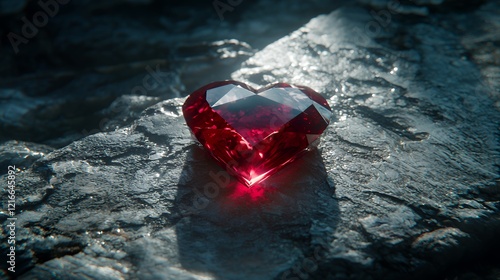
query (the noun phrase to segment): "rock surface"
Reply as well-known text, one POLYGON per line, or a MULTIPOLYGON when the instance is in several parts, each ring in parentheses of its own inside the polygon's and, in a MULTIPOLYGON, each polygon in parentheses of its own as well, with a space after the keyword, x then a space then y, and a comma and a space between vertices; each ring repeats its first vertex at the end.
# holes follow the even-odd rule
MULTIPOLYGON (((0 152, 0 165, 10 164, 8 157, 26 157, 17 175, 17 274, 22 279, 400 279, 498 279, 498 258, 489 258, 500 246, 497 238, 500 233, 499 137, 500 113, 495 106, 500 91, 492 64, 498 66, 497 53, 489 53, 481 42, 499 40, 488 27, 479 32, 465 32, 455 23, 463 21, 464 14, 445 15, 438 13, 423 20, 408 19, 408 13, 417 18, 423 15, 413 9, 439 10, 449 1, 418 1, 419 5, 394 13, 385 8, 386 1, 362 1, 368 6, 339 8, 329 14, 316 17, 299 29, 255 53, 251 46, 241 41, 213 40, 209 43, 184 45, 175 57, 181 57, 194 76, 185 78, 176 71, 156 85, 153 93, 139 94, 132 89, 143 84, 144 73, 130 69, 143 69, 152 63, 135 64, 131 62, 109 68, 97 65, 98 73, 75 74, 56 91, 50 91, 51 80, 42 79, 48 88, 46 98, 37 97, 37 89, 9 82, 9 89, 0 91, 1 97, 9 102, 0 105, 14 113, 1 115, 3 125, 8 121, 18 127, 2 127, 22 135, 31 129, 50 130, 43 141, 59 148, 14 141, 3 142, 0 152), (249 189, 240 185, 213 162, 191 139, 179 108, 197 78, 210 71, 211 61, 226 58, 234 55, 228 70, 237 62, 249 57, 230 77, 258 87, 278 80, 310 86, 327 97, 335 113, 335 118, 323 137, 319 147, 271 178, 263 185, 249 189), (56 118, 62 112, 71 112, 68 102, 80 103, 94 101, 100 104, 92 114, 96 119, 109 118, 97 131, 90 129, 84 136, 66 135, 50 138, 68 118, 56 118), (370 11, 391 13, 383 29, 370 11), (200 51, 213 48, 213 55, 196 56, 200 51), (23 118, 40 120, 39 124, 22 123, 23 118), (40 107, 56 106, 40 116, 40 107), (492 264, 477 265, 487 258, 492 264), (74 89, 75 95, 63 94, 74 89), (144 110, 161 99, 166 99, 144 110)), ((491 2, 472 12, 477 18, 499 18, 490 12, 499 8, 499 4, 491 2)), ((82 42, 67 41, 58 51, 63 53, 82 42)), ((6 235, 7 212, 1 212, 2 236, 6 235)), ((148 34, 132 34, 131 41, 139 44, 148 34)), ((140 52, 122 47, 117 53, 126 57, 128 51, 140 52)), ((142 5, 150 5, 150 1, 127 1, 142 5)), ((7 250, 5 241, 0 245, 2 256, 7 250)))
MULTIPOLYGON (((15 17, 0 18, 6 23, 0 27, 0 34, 4 34, 0 43, 0 100, 6 100, 0 104, 0 140, 11 139, 35 142, 61 147, 97 131, 107 131, 107 127, 114 127, 108 121, 130 123, 130 118, 123 118, 123 114, 109 110, 111 103, 123 95, 136 95, 135 103, 148 98, 167 99, 184 95, 204 84, 216 80, 226 79, 245 60, 255 52, 255 47, 260 48, 294 30, 322 11, 329 11, 340 4, 317 1, 289 3, 285 2, 274 3, 273 7, 283 12, 278 16, 266 1, 243 3, 224 13, 224 20, 220 19, 212 4, 195 1, 183 1, 165 2, 145 0, 115 0, 111 1, 72 1, 59 7, 55 16, 50 18, 47 24, 37 29, 36 36, 18 45, 19 52, 15 54, 12 42, 6 36, 11 33, 24 37, 25 23, 21 20, 22 16, 33 22, 33 13, 45 10, 34 1, 29 1, 28 8, 15 17)), ((134 104, 134 108, 142 107, 146 104, 134 104)))

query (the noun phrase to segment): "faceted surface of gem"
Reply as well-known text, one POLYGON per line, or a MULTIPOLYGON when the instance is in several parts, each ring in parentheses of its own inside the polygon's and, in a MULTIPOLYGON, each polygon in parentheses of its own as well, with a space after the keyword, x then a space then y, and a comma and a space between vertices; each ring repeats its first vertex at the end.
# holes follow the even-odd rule
POLYGON ((183 107, 183 112, 187 123, 194 135, 219 163, 246 185, 251 186, 265 179, 293 160, 308 148, 316 142, 329 123, 331 115, 331 109, 325 99, 312 89, 301 86, 295 86, 283 83, 277 83, 257 91, 245 84, 234 81, 224 81, 209 84, 193 92, 186 101, 183 107))

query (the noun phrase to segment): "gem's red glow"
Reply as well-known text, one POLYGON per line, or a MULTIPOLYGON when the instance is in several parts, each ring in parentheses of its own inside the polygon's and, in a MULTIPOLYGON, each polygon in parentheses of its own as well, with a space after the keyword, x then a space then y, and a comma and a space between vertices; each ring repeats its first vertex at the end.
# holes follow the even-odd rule
POLYGON ((234 81, 223 81, 209 84, 193 92, 187 99, 183 106, 183 113, 187 124, 196 138, 227 171, 236 177, 248 187, 262 181, 299 156, 311 146, 315 144, 330 122, 331 110, 326 100, 319 94, 310 88, 280 83, 263 88, 258 91, 242 83, 234 81))

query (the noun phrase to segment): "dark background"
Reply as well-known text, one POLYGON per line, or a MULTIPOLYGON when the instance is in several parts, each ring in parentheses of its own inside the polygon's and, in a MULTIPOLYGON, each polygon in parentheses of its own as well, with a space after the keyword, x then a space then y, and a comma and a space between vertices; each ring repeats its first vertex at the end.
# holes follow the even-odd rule
MULTIPOLYGON (((498 231, 498 130, 490 129, 499 123, 500 93, 500 9, 497 1, 399 1, 404 8, 373 40, 379 45, 360 45, 356 50, 364 56, 355 60, 346 55, 349 64, 343 70, 339 60, 327 60, 335 71, 322 73, 321 81, 333 79, 324 93, 333 101, 335 85, 347 89, 333 108, 384 130, 380 135, 364 135, 362 125, 351 124, 345 140, 340 137, 342 126, 337 126, 328 134, 322 155, 316 152, 303 160, 305 177, 292 177, 296 182, 274 206, 285 212, 287 220, 261 220, 260 204, 254 208, 229 210, 219 204, 187 221, 169 212, 153 222, 147 219, 142 226, 161 227, 178 221, 175 232, 179 249, 179 262, 186 271, 206 272, 225 280, 234 246, 241 249, 238 253, 265 257, 267 244, 293 245, 305 256, 311 255, 315 219, 328 223, 331 231, 354 232, 366 237, 366 248, 347 248, 376 258, 374 267, 352 265, 350 257, 327 256, 310 276, 314 279, 327 279, 333 275, 350 276, 371 275, 375 278, 392 277, 414 273, 437 279, 500 279, 498 231), (352 203, 350 195, 364 201, 364 172, 373 171, 384 149, 360 144, 387 134, 394 139, 391 149, 405 149, 396 143, 437 141, 421 149, 432 154, 442 153, 444 161, 412 162, 432 170, 455 170, 451 174, 417 175, 418 167, 400 175, 409 182, 375 195, 412 209, 426 220, 416 224, 428 233, 437 228, 455 227, 470 233, 471 238, 443 238, 423 249, 423 253, 403 252, 418 235, 404 235, 406 247, 395 247, 358 225, 342 223, 345 208, 353 210, 350 218, 363 220, 379 204, 352 203), (377 110, 365 102, 373 92, 393 86, 377 77, 342 80, 340 73, 352 71, 349 65, 359 64, 364 69, 383 69, 390 66, 375 63, 375 55, 385 59, 395 53, 404 54, 394 62, 413 63, 421 67, 405 78, 421 86, 424 97, 399 84, 395 90, 401 97, 387 97, 398 109, 377 110), (473 203, 441 201, 459 181, 471 188, 457 194, 461 199, 479 202, 485 214, 472 221, 447 213, 446 209, 474 209, 473 203), (381 193, 410 187, 414 180, 421 198, 438 188, 435 209, 425 202, 386 197, 381 193), (450 135, 450 142, 439 143, 438 131, 413 131, 412 114, 425 115, 450 135), (461 60, 478 75, 445 73, 447 80, 441 84, 434 75, 461 60), (440 37, 418 30, 428 25, 453 35, 440 37), (399 253, 426 260, 423 265, 399 261, 399 253), (349 173, 337 165, 339 155, 353 164, 349 173), (196 258, 208 252, 214 254, 213 267, 196 258), (462 108, 470 105, 467 96, 482 107, 470 114, 462 108), (445 86, 463 84, 468 92, 455 94, 445 86), (452 164, 446 160, 461 158, 463 153, 473 159, 452 164), (464 142, 453 142, 453 131, 463 131, 464 135, 456 138, 464 142), (294 217, 295 205, 291 202, 304 205, 294 217), (434 66, 428 59, 432 54, 439 58, 434 66), (463 167, 472 160, 476 169, 463 167), (330 154, 332 146, 343 150, 330 154), (207 231, 212 234, 207 239, 200 238, 207 231), (458 181, 449 184, 447 175, 458 181), (365 159, 367 166, 355 165, 365 159), (241 234, 234 236, 228 227, 241 234), (250 229, 245 222, 255 222, 250 229), (260 239, 255 248, 250 244, 260 239)), ((88 159, 103 170, 113 165, 113 158, 91 160, 96 153, 127 149, 126 154, 149 153, 141 141, 113 142, 116 130, 136 123, 143 133, 156 130, 144 124, 166 105, 145 109, 163 101, 186 96, 195 89, 211 81, 229 79, 239 69, 247 69, 239 76, 264 86, 271 72, 257 69, 257 74, 247 71, 260 62, 245 62, 261 51, 280 54, 279 44, 264 49, 279 40, 285 45, 296 42, 286 36, 318 16, 342 8, 358 9, 368 15, 387 9, 388 1, 245 1, 233 6, 224 1, 111 0, 107 1, 74 0, 57 6, 59 11, 29 37, 22 30, 43 8, 34 0, 0 0, 0 175, 12 164, 26 171, 24 185, 31 194, 40 192, 49 183, 57 187, 38 201, 23 200, 19 205, 28 211, 43 212, 47 204, 60 216, 26 224, 19 268, 29 276, 43 275, 45 263, 84 252, 87 247, 82 231, 54 229, 61 219, 93 205, 67 188, 78 189, 88 183, 69 167, 62 167, 66 161, 88 159), (59 251, 50 246, 51 235, 74 238, 71 242, 63 240, 59 251), (25 38, 16 51, 9 39, 14 33, 25 38), (72 210, 61 210, 68 200, 75 206, 72 210), (224 5, 229 5, 230 9, 221 13, 224 5)), ((159 184, 162 189, 175 188, 177 202, 192 194, 186 187, 199 184, 208 178, 196 176, 207 170, 207 158, 192 147, 177 161, 158 164, 173 182, 159 184)), ((148 251, 139 244, 113 247, 127 252, 126 262, 135 263, 148 251)), ((132 163, 120 162, 124 176, 110 175, 110 181, 119 181, 128 173, 144 168, 146 175, 154 173, 138 160, 132 163)), ((281 47, 299 57, 322 52, 302 42, 297 49, 281 47)), ((157 206, 131 191, 127 202, 141 209, 157 206)), ((183 150, 185 142, 164 143, 172 135, 161 132, 156 137, 171 150, 183 150)), ((111 211, 129 210, 119 202, 117 193, 109 201, 111 211)), ((347 19, 368 24, 359 13, 342 11, 347 19)), ((111 192, 118 187, 98 180, 110 172, 91 178, 111 192)), ((151 251, 160 255, 170 248, 165 241, 151 251)), ((121 229, 133 231, 142 225, 122 223, 121 229)), ((86 221, 90 231, 100 230, 100 226, 86 221)), ((389 221, 389 232, 397 234, 399 229, 389 221)), ((269 60, 270 66, 277 69, 281 62, 269 60)), ((159 210, 167 212, 177 207, 168 205, 159 210)), ((381 214, 393 208, 383 206, 381 214)), ((331 241, 351 238, 345 235, 331 241)), ((366 178, 376 178, 371 172, 366 178)))

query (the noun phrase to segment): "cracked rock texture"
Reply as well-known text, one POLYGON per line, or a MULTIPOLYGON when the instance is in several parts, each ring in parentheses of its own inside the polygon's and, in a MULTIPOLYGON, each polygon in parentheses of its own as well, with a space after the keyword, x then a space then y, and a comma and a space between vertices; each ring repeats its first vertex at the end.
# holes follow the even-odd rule
MULTIPOLYGON (((3 182, 8 165, 17 165, 17 225, 16 278, 28 279, 500 279, 499 241, 500 227, 500 113, 498 31, 500 5, 495 1, 461 5, 450 1, 420 0, 393 8, 391 1, 365 1, 341 7, 312 0, 311 4, 276 4, 292 15, 303 9, 304 26, 277 28, 266 37, 251 39, 270 26, 273 12, 264 10, 266 1, 238 5, 214 34, 167 17, 157 21, 169 30, 142 20, 119 21, 132 9, 160 8, 158 1, 115 1, 104 4, 85 4, 85 13, 73 16, 80 4, 67 5, 69 10, 54 18, 54 24, 73 21, 73 25, 47 26, 55 32, 53 51, 46 55, 50 71, 38 71, 3 77, 0 83, 1 128, 0 163, 3 182), (307 85, 326 96, 336 115, 317 148, 267 180, 264 184, 248 189, 229 177, 191 138, 180 111, 185 95, 208 80, 230 78, 258 87, 278 81, 307 85), (112 57, 101 50, 118 44, 115 37, 106 37, 109 28, 125 43, 117 47, 112 57), (109 17, 101 13, 120 4, 126 7, 109 17), (148 69, 161 68, 159 80, 148 69), (249 35, 235 36, 236 31, 249 30, 249 35), (97 25, 106 26, 96 32, 89 31, 97 25), (112 28, 105 22, 119 22, 112 28), (329 13, 317 16, 319 9, 329 13)), ((7 215, 5 198, 0 216, 2 236, 6 236, 7 215)), ((172 8, 194 17, 199 13, 180 4, 172 8)), ((292 20, 281 14, 277 19, 283 25, 292 20)), ((0 243, 2 257, 8 250, 6 241, 0 243)), ((7 53, 0 56, 1 61, 12 61, 7 53)), ((0 278, 14 276, 3 269, 0 278)), ((35 59, 26 53, 22 60, 35 59)), ((22 47, 35 48, 40 42, 22 47)), ((17 13, 13 7, 4 13, 17 13)))

